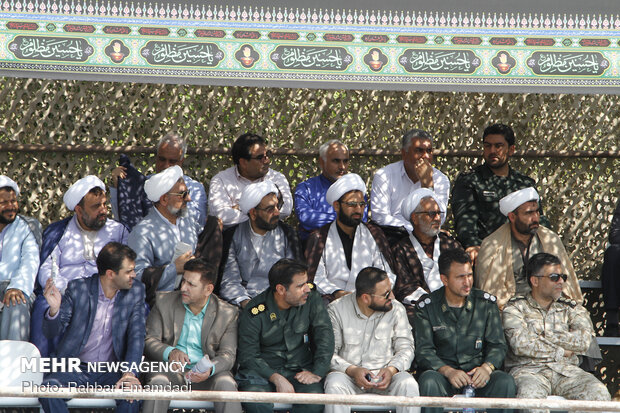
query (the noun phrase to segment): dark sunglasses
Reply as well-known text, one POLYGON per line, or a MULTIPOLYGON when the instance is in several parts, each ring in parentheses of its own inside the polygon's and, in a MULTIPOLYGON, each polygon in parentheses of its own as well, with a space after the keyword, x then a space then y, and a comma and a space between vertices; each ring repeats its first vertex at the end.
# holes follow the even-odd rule
POLYGON ((257 160, 262 161, 266 158, 272 158, 273 156, 273 152, 271 151, 266 151, 265 153, 254 157, 250 156, 248 159, 252 160, 253 159, 257 160))
POLYGON ((382 295, 375 294, 371 294, 369 295, 381 297, 387 300, 388 298, 389 300, 390 295, 392 292, 392 290, 391 289, 386 292, 386 293, 382 295))
POLYGON ((190 191, 188 190, 177 193, 173 193, 171 192, 167 193, 170 195, 174 195, 179 196, 183 199, 190 195, 190 191))
POLYGON ((415 212, 415 214, 420 215, 429 215, 427 216, 431 219, 434 219, 435 217, 440 216, 444 212, 442 211, 423 211, 419 212, 415 212))
POLYGON ((564 274, 552 273, 547 276, 548 275, 535 275, 535 276, 540 278, 547 277, 553 282, 558 282, 561 277, 564 282, 568 281, 567 280, 567 274, 564 274))

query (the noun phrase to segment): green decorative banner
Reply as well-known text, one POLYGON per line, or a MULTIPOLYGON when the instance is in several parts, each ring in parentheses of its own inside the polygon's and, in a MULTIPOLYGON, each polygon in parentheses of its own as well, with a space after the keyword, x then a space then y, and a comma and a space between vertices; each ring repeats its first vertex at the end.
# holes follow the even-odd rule
POLYGON ((198 4, 163 4, 156 9, 145 3, 90 4, 78 2, 36 1, 3 3, 0 8, 0 74, 7 76, 55 77, 99 80, 306 87, 567 92, 599 92, 618 93, 620 84, 620 19, 615 16, 547 16, 486 13, 381 12, 332 10, 318 13, 314 10, 221 7, 198 4))

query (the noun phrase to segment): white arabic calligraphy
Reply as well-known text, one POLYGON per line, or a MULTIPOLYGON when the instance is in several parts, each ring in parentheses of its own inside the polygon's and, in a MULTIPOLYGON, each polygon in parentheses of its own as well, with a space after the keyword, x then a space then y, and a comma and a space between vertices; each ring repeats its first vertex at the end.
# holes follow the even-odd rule
POLYGON ((434 51, 412 51, 409 61, 412 71, 429 71, 438 72, 442 71, 453 72, 470 72, 472 63, 467 53, 460 51, 442 51, 438 52, 434 51))
POLYGON ((569 72, 574 73, 587 73, 598 74, 599 70, 599 62, 594 54, 568 54, 546 53, 541 53, 538 62, 539 71, 542 73, 565 73, 569 72))
POLYGON ((54 58, 60 60, 83 60, 84 50, 82 50, 82 44, 79 39, 42 38, 23 38, 19 50, 23 58, 40 59, 50 59, 54 58))
POLYGON ((159 64, 201 64, 210 66, 214 64, 214 57, 210 44, 186 44, 164 43, 154 43, 151 53, 154 63, 159 64))
POLYGON ((326 69, 331 68, 342 69, 343 65, 343 60, 341 56, 340 49, 316 48, 284 48, 283 51, 281 60, 282 64, 285 68, 303 68, 326 69))

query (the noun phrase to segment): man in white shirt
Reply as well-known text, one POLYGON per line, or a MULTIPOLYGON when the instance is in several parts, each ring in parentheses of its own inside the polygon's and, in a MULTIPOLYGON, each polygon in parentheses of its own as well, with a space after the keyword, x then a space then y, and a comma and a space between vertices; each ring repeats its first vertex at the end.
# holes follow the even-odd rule
MULTIPOLYGON (((358 273, 355 284, 355 294, 349 294, 331 303, 328 308, 335 339, 334 354, 331 361, 331 372, 327 375, 325 383, 325 392, 332 394, 361 394, 366 392, 396 396, 414 397, 419 396, 418 384, 408 371, 414 356, 414 339, 404 306, 394 299, 390 281, 385 271, 372 267, 367 267, 358 273)), ((325 405, 325 413, 350 413, 350 405, 325 405)), ((412 413, 421 411, 419 407, 400 407, 396 408, 397 413, 412 413)))
POLYGON ((272 181, 277 187, 282 196, 283 204, 279 214, 284 218, 291 214, 293 202, 289 184, 285 177, 282 173, 275 171, 269 167, 273 154, 267 147, 266 140, 257 134, 247 133, 240 136, 234 143, 232 148, 233 166, 217 174, 211 179, 209 191, 209 212, 222 220, 224 229, 248 220, 248 216, 240 210, 239 201, 244 188, 251 184, 268 180, 272 181))
POLYGON ((403 134, 401 149, 402 160, 388 165, 375 173, 372 184, 371 199, 372 220, 381 226, 404 227, 410 232, 412 228, 408 218, 401 215, 401 206, 404 198, 414 190, 422 187, 432 189, 446 206, 449 200, 450 182, 446 175, 432 166, 433 158, 432 137, 428 132, 418 129, 413 129, 403 134))

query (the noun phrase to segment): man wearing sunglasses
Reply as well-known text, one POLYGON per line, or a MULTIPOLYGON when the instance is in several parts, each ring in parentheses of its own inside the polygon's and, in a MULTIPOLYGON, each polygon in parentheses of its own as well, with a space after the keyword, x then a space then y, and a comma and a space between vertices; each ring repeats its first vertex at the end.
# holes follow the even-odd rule
POLYGON ((412 129, 403 135, 401 143, 401 152, 402 160, 388 165, 378 170, 375 174, 372 182, 371 201, 372 219, 380 225, 397 229, 404 226, 407 231, 413 230, 408 218, 401 215, 401 205, 405 197, 414 190, 420 188, 426 188, 433 189, 444 205, 448 203, 450 187, 450 182, 447 176, 433 166, 433 147, 432 137, 428 132, 418 129, 412 129))
POLYGON ((557 256, 546 253, 540 253, 531 257, 527 265, 528 282, 531 287, 530 293, 513 297, 506 306, 502 314, 504 331, 509 345, 509 351, 504 364, 516 381, 518 398, 545 398, 549 395, 556 395, 575 400, 596 400, 607 401, 611 398, 606 386, 591 374, 586 372, 579 367, 579 356, 586 354, 595 335, 588 311, 575 301, 562 296, 563 286, 567 278, 560 260, 557 256))
POLYGON ((528 260, 537 253, 544 252, 558 256, 568 276, 563 288, 564 294, 577 302, 582 303, 583 298, 573 266, 559 236, 554 232, 540 224, 539 194, 532 186, 511 193, 500 200, 499 205, 501 212, 508 218, 507 222, 486 238, 482 242, 475 269, 475 279, 476 287, 497 296, 497 301, 501 311, 513 295, 524 295, 531 289, 525 277, 528 260))
POLYGON ((427 188, 419 188, 411 193, 403 202, 401 209, 403 216, 409 218, 414 230, 408 233, 408 237, 401 239, 393 249, 396 263, 395 271, 397 275, 394 291, 395 298, 404 304, 411 319, 414 311, 414 304, 422 295, 437 290, 443 285, 440 278, 438 263, 440 254, 445 251, 455 249, 462 249, 461 245, 451 236, 441 231, 446 215, 446 207, 434 191, 427 188))
POLYGON ((379 227, 362 221, 366 204, 365 199, 366 185, 358 174, 349 173, 338 179, 327 191, 326 199, 336 212, 336 221, 326 225, 311 234, 306 249, 306 256, 309 268, 309 279, 314 281, 319 292, 330 301, 354 291, 356 277, 363 268, 372 266, 387 272, 393 284, 396 278, 392 270, 394 266, 391 252, 385 236, 379 227))
POLYGON ((278 187, 269 180, 251 184, 244 189, 239 202, 240 209, 249 219, 225 231, 224 237, 225 241, 224 250, 225 264, 220 289, 221 297, 244 308, 251 299, 266 289, 269 285, 268 273, 272 266, 282 258, 300 259, 302 253, 296 231, 286 224, 280 221, 282 202, 278 196, 279 192, 278 187))
POLYGON ((245 133, 235 140, 231 152, 234 164, 233 166, 218 173, 211 179, 209 191, 209 213, 219 218, 225 229, 248 220, 248 215, 240 209, 240 199, 244 188, 253 183, 259 183, 269 179, 279 188, 284 202, 279 214, 284 218, 291 214, 293 202, 289 184, 285 176, 269 167, 274 153, 268 149, 266 140, 261 136, 251 133, 245 133))
MULTIPOLYGON (((414 356, 414 343, 410 325, 403 305, 394 299, 390 281, 386 272, 375 267, 368 267, 359 272, 355 282, 355 292, 331 303, 328 308, 335 338, 335 347, 331 362, 331 372, 327 375, 325 383, 325 392, 331 394, 347 394, 352 395, 370 393, 412 397, 419 396, 418 384, 408 371, 414 356)), ((349 405, 325 405, 325 413, 348 413, 352 410, 349 405)), ((419 407, 396 407, 396 413, 419 413, 419 407)))
POLYGON ((177 165, 151 176, 145 183, 144 188, 148 197, 154 205, 146 216, 132 230, 128 239, 128 245, 137 253, 136 266, 137 278, 145 283, 147 290, 147 301, 153 303, 156 291, 172 291, 180 284, 183 268, 186 262, 193 258, 197 243, 197 223, 189 214, 187 205, 191 200, 191 195, 184 181, 182 169, 177 165))

